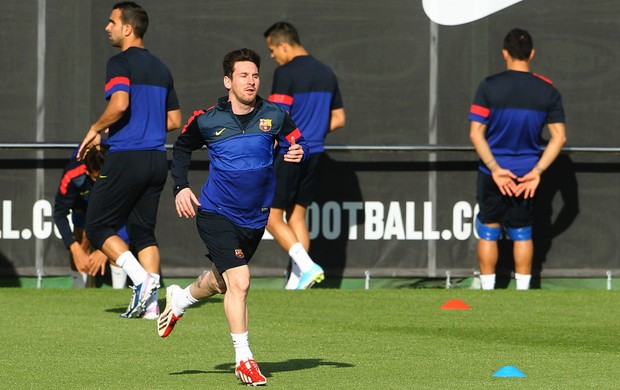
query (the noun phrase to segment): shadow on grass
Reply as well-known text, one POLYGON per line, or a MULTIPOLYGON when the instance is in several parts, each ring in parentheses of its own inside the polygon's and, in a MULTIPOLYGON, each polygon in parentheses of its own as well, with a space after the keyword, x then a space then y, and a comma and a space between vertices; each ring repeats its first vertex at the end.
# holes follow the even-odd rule
MULTIPOLYGON (((193 305, 192 304, 192 308, 200 307, 206 304, 219 303, 223 302, 223 298, 219 297, 212 297, 207 299, 200 301, 193 305)), ((121 314, 127 312, 127 306, 122 306, 120 307, 110 308, 105 310, 106 312, 111 313, 116 313, 121 314)), ((158 304, 161 310, 165 307, 166 303, 165 295, 164 297, 158 300, 158 304)), ((132 298, 129 294, 127 298, 132 298)))
MULTIPOLYGON (((260 365, 261 370, 266 377, 272 377, 270 373, 294 371, 316 368, 320 366, 330 366, 336 368, 346 368, 355 367, 351 364, 347 363, 322 361, 324 359, 295 359, 282 362, 261 362, 260 365)), ((235 368, 233 364, 226 363, 215 366, 213 370, 186 370, 179 372, 170 373, 169 375, 181 375, 204 374, 229 374, 233 372, 235 368)))

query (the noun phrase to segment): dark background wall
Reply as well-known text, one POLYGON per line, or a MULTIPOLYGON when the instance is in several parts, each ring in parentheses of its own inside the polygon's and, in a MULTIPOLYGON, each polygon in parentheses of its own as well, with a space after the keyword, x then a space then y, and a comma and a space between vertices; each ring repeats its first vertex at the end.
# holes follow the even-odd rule
MULTIPOLYGON (((241 47, 255 48, 263 57, 261 95, 268 96, 275 64, 270 58, 261 33, 276 20, 288 20, 298 27, 304 45, 313 55, 330 65, 338 76, 347 112, 347 127, 329 136, 328 144, 369 145, 469 145, 467 113, 477 85, 484 76, 504 70, 501 54, 502 37, 514 26, 530 30, 537 50, 532 70, 553 80, 562 93, 567 117, 569 147, 620 146, 617 129, 620 101, 620 20, 620 4, 616 1, 585 2, 576 0, 523 1, 483 19, 459 26, 434 26, 424 12, 421 1, 182 1, 149 0, 143 3, 152 22, 145 40, 147 48, 162 58, 172 69, 185 120, 196 109, 211 106, 225 91, 222 84, 221 59, 226 52, 241 47)), ((333 275, 362 276, 365 269, 383 276, 440 275, 447 269, 470 274, 476 267, 475 237, 471 227, 475 205, 476 156, 473 152, 403 153, 331 152, 317 205, 309 210, 313 235, 312 256, 333 275)), ((105 106, 103 95, 105 61, 118 50, 110 46, 104 29, 114 1, 43 1, 27 0, 8 4, 0 17, 2 87, 0 91, 1 143, 25 142, 78 143, 105 106)), ((619 271, 618 247, 620 226, 619 185, 620 165, 616 154, 565 153, 545 175, 538 204, 536 258, 543 275, 580 276, 603 275, 607 269, 619 271)), ((70 154, 70 149, 41 151, 2 149, 0 160, 0 218, 0 272, 33 275, 40 268, 47 274, 68 273, 67 251, 52 230, 50 209, 62 170, 70 154)), ((206 265, 202 246, 193 222, 176 217, 171 192, 166 189, 161 200, 158 231, 165 275, 191 276, 206 265)), ((252 264, 256 275, 282 275, 288 258, 273 240, 265 239, 252 264)), ((207 153, 197 152, 190 178, 196 188, 206 180, 208 165, 207 153)), ((172 144, 177 134, 173 132, 167 141, 172 144)))

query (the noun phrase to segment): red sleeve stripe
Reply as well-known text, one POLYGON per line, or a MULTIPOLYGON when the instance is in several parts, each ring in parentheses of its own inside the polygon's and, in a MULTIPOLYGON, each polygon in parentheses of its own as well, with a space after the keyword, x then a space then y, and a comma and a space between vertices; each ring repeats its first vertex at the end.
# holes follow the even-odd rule
POLYGON ((125 77, 113 77, 105 86, 105 91, 107 91, 117 85, 122 84, 129 86, 130 86, 130 82, 129 78, 125 77))
POLYGON ((296 140, 302 137, 301 133, 297 127, 295 130, 290 133, 286 136, 286 140, 290 143, 294 142, 293 141, 294 138, 296 140))
POLYGON ((484 118, 488 118, 490 114, 490 109, 489 109, 485 107, 473 104, 472 103, 470 110, 471 113, 477 115, 484 117, 484 118))
POLYGON ((534 76, 539 78, 544 81, 552 85, 554 84, 551 80, 541 75, 534 73, 533 74, 534 76))
POLYGON ((62 177, 60 185, 59 190, 62 195, 66 195, 68 186, 73 179, 87 173, 85 164, 83 164, 66 172, 62 177))
POLYGON ((293 97, 288 95, 282 94, 271 94, 269 97, 269 101, 273 102, 274 103, 278 103, 287 105, 291 106, 293 103, 293 97))
POLYGON ((205 111, 203 110, 196 110, 198 111, 194 111, 193 115, 189 118, 186 124, 183 128, 181 132, 181 134, 184 134, 186 132, 187 128, 194 119, 198 116, 205 113, 205 111))

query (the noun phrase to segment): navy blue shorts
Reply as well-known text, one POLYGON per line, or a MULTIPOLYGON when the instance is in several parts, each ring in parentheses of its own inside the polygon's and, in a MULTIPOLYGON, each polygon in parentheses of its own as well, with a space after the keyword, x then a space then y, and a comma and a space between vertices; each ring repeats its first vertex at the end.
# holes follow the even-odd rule
POLYGON ((528 227, 533 225, 534 217, 534 202, 532 198, 526 199, 523 196, 517 197, 504 196, 499 189, 493 180, 492 176, 479 171, 477 182, 477 199, 480 209, 478 216, 482 224, 499 223, 504 226, 514 228, 528 227))
POLYGON ((215 213, 207 212, 199 210, 196 217, 196 223, 199 234, 206 246, 208 251, 208 256, 214 264, 220 274, 231 268, 247 265, 255 253, 262 238, 264 233, 264 228, 258 229, 245 228, 238 226, 225 216, 215 213))
POLYGON ((155 229, 160 196, 165 184, 168 173, 167 152, 157 151, 132 151, 130 152, 116 152, 108 154, 98 177, 91 190, 88 209, 86 215, 86 233, 93 246, 99 249, 110 236, 115 235, 125 225, 132 244, 132 248, 137 252, 147 247, 156 246, 155 229))
POLYGON ((276 188, 271 207, 286 210, 297 204, 307 207, 314 201, 318 188, 318 180, 320 173, 321 164, 323 159, 323 153, 317 153, 309 156, 307 160, 300 164, 288 163, 283 160, 283 155, 278 155, 274 163, 276 174, 276 188))

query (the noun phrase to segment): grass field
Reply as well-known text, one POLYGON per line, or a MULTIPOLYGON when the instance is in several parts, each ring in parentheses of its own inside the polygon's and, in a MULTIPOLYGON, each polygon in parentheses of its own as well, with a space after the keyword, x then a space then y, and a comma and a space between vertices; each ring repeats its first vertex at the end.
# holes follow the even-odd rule
MULTIPOLYGON (((251 346, 263 372, 268 378, 267 387, 275 389, 615 389, 620 388, 620 292, 583 290, 518 292, 513 290, 483 291, 430 289, 341 290, 321 289, 298 292, 255 289, 249 295, 251 346), (525 378, 496 378, 491 375, 503 366, 514 366, 526 374, 525 378), (439 307, 449 299, 459 299, 471 306, 471 310, 444 310, 439 307)), ((30 289, 2 288, 0 292, 2 315, 0 322, 0 387, 6 389, 239 389, 241 385, 232 374, 234 354, 223 312, 221 297, 209 299, 190 309, 168 339, 159 339, 154 321, 119 319, 130 297, 130 290, 94 289, 30 289)))

